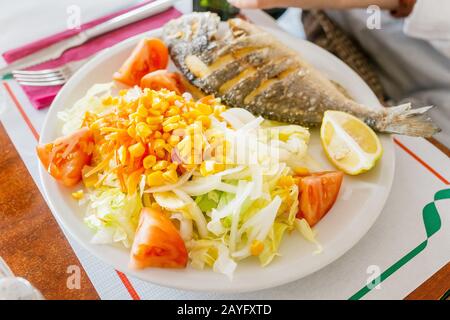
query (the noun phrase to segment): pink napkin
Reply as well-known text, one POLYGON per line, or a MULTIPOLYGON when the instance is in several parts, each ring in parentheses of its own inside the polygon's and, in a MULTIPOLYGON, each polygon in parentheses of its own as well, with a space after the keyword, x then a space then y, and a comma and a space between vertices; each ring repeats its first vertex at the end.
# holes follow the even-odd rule
MULTIPOLYGON (((84 59, 105 48, 107 48, 121 41, 130 37, 162 26, 168 21, 181 15, 182 14, 174 8, 169 10, 148 18, 126 26, 93 39, 78 47, 72 48, 64 52, 62 56, 56 60, 43 63, 39 65, 28 68, 28 70, 38 70, 60 66, 72 61, 76 61, 84 59)), ((6 62, 10 63, 29 54, 82 31, 131 10, 142 6, 153 1, 147 1, 138 5, 100 18, 82 25, 80 29, 76 30, 68 30, 36 41, 21 47, 5 52, 3 56, 6 62)), ((21 86, 35 108, 40 109, 49 106, 62 86, 41 87, 21 86)))

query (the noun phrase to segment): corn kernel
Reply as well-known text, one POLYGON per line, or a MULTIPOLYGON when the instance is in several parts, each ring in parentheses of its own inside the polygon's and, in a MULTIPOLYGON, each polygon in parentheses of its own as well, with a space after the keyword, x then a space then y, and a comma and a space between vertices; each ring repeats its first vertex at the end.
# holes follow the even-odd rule
POLYGON ((137 122, 141 121, 139 119, 141 118, 137 112, 133 112, 135 113, 132 113, 128 116, 129 120, 137 122))
POLYGON ((164 120, 163 125, 173 124, 174 123, 178 123, 181 119, 182 118, 178 115, 174 115, 176 116, 172 116, 165 119, 167 120, 164 120))
POLYGON ((162 137, 162 133, 158 131, 154 133, 154 138, 157 139, 162 137))
POLYGON ((147 174, 146 181, 147 185, 151 187, 155 186, 159 186, 164 184, 164 180, 163 173, 160 171, 155 171, 148 175, 147 174))
POLYGON ((204 115, 210 115, 213 111, 210 105, 205 104, 201 103, 198 103, 196 107, 197 107, 197 111, 198 110, 204 115))
POLYGON ((165 143, 164 139, 160 138, 157 139, 156 138, 153 144, 153 146, 155 150, 156 152, 156 150, 164 148, 165 143))
POLYGON ((203 176, 207 176, 224 170, 226 165, 217 163, 213 160, 205 160, 207 161, 203 161, 200 166, 200 172, 203 176))
POLYGON ((173 124, 168 124, 163 126, 163 131, 166 132, 172 131, 176 129, 178 129, 179 125, 176 123, 171 123, 173 124))
POLYGON ((162 139, 166 140, 166 141, 170 138, 171 134, 167 132, 164 132, 162 135, 162 139))
POLYGON ((128 150, 133 157, 138 157, 142 156, 145 152, 145 148, 142 143, 137 143, 133 145, 132 144, 129 148, 128 146, 128 150))
POLYGON ((176 171, 174 170, 169 170, 164 173, 163 172, 163 177, 167 182, 172 183, 176 183, 178 180, 178 176, 176 171))
POLYGON ((150 130, 155 131, 160 131, 161 129, 161 125, 159 124, 152 124, 154 125, 149 125, 150 130))
POLYGON ((130 126, 129 128, 128 126, 127 132, 129 136, 135 138, 136 134, 136 131, 134 126, 130 126))
POLYGON ((74 199, 79 200, 83 198, 84 196, 84 192, 83 190, 79 190, 75 192, 74 192, 71 194, 74 199))
POLYGON ((173 147, 169 144, 165 144, 164 146, 164 150, 168 152, 167 153, 171 154, 173 147))
POLYGON ((112 97, 110 96, 108 96, 108 97, 102 100, 102 103, 105 105, 111 105, 112 101, 112 97))
POLYGON ((190 118, 195 119, 203 114, 197 109, 192 109, 189 113, 190 118))
POLYGON ((197 165, 195 164, 182 164, 182 167, 187 170, 190 171, 188 170, 192 170, 196 169, 197 165))
POLYGON ((211 124, 211 120, 208 116, 204 115, 197 117, 197 120, 201 122, 204 127, 209 128, 211 124))
POLYGON ((179 108, 175 106, 172 106, 167 110, 166 115, 166 116, 170 117, 172 116, 179 115, 180 111, 180 109, 179 108))
POLYGON ((170 170, 177 170, 178 166, 178 164, 176 163, 171 163, 167 168, 168 172, 170 170))
POLYGON ((165 158, 166 154, 166 153, 163 149, 159 149, 155 151, 156 156, 161 159, 165 158))
POLYGON ((164 100, 161 100, 155 103, 153 103, 153 108, 161 110, 163 112, 164 112, 168 109, 169 105, 168 102, 164 100))
POLYGON ((178 144, 180 140, 180 136, 175 135, 171 135, 167 141, 169 145, 173 146, 174 147, 178 144))
POLYGON ((226 107, 223 105, 217 105, 215 106, 214 107, 214 115, 219 116, 220 116, 220 114, 226 110, 226 107))
POLYGON ((151 135, 152 131, 148 125, 144 122, 141 122, 137 124, 135 129, 138 136, 142 138, 146 138, 151 135))
POLYGON ((295 184, 294 180, 292 176, 284 176, 280 177, 277 183, 278 186, 283 187, 290 187, 294 185, 295 184))
POLYGON ((156 157, 153 155, 149 155, 145 157, 143 161, 143 165, 145 169, 149 169, 155 165, 156 161, 156 157))
POLYGON ((127 157, 127 151, 126 147, 122 145, 118 150, 118 155, 120 163, 124 165, 126 163, 127 157))
POLYGON ((258 240, 254 240, 251 245, 250 250, 250 251, 253 256, 257 256, 261 254, 264 249, 264 244, 260 241, 258 240))
POLYGON ((159 162, 158 160, 154 166, 153 164, 152 170, 156 171, 166 169, 168 167, 169 163, 168 161, 164 160, 159 160, 159 162))
POLYGON ((146 121, 147 123, 152 125, 156 124, 160 124, 163 120, 164 117, 161 115, 157 116, 155 116, 147 117, 146 121))
POLYGON ((136 112, 139 116, 143 117, 147 117, 148 113, 148 112, 144 105, 139 105, 136 112))
POLYGON ((309 175, 310 172, 309 172, 308 168, 304 167, 297 167, 293 168, 293 169, 296 175, 303 176, 309 175))
MULTIPOLYGON (((83 176, 82 178, 84 186, 88 188, 93 187, 97 184, 98 180, 98 175, 94 174, 88 177, 83 176)), ((90 169, 93 169, 93 167, 90 167, 90 169)), ((84 168, 88 168, 87 166, 84 168)))
POLYGON ((159 110, 154 108, 150 108, 148 111, 149 114, 155 116, 159 116, 161 115, 161 111, 159 110))

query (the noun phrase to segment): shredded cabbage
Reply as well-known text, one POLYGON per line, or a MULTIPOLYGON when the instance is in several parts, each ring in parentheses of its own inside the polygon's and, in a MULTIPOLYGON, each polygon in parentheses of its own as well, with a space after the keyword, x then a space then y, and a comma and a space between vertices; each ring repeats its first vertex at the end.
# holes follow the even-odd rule
POLYGON ((92 239, 93 243, 101 244, 122 243, 125 247, 129 248, 134 240, 134 236, 137 226, 140 212, 142 208, 142 203, 141 199, 137 193, 131 196, 127 196, 118 188, 104 188, 100 189, 95 189, 88 194, 89 202, 84 220, 87 225, 95 231, 95 235, 92 239))
POLYGON ((102 99, 107 96, 110 96, 113 87, 113 83, 96 84, 89 89, 84 97, 79 100, 70 108, 68 108, 58 113, 58 118, 63 121, 62 134, 67 135, 75 131, 81 127, 84 116, 87 111, 100 114, 107 111, 110 107, 105 106, 102 102, 102 99))

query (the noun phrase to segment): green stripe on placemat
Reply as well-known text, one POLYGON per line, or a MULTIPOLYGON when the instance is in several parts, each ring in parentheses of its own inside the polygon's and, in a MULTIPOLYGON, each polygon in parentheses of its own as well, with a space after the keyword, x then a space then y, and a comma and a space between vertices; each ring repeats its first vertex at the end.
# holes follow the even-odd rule
POLYGON ((13 79, 13 77, 11 73, 7 74, 3 76, 2 75, 2 80, 8 80, 13 79))
MULTIPOLYGON (((391 266, 382 273, 379 278, 374 280, 380 283, 382 282, 398 270, 425 249, 428 243, 428 239, 441 229, 441 220, 435 202, 441 200, 450 199, 450 189, 446 189, 437 192, 434 196, 434 201, 426 205, 423 210, 422 213, 424 225, 427 237, 423 242, 413 249, 391 266)), ((348 299, 351 300, 359 300, 374 288, 376 285, 370 286, 366 285, 348 299)))
POLYGON ((448 300, 450 297, 450 289, 445 293, 444 294, 439 300, 448 300))

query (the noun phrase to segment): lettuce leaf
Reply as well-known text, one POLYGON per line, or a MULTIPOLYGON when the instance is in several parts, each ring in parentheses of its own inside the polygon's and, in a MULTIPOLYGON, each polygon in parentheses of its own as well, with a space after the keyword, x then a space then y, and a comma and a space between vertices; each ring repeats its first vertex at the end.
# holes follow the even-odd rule
POLYGON ((140 212, 142 208, 142 202, 138 192, 131 196, 124 193, 118 188, 105 188, 95 190, 88 194, 90 201, 88 205, 86 215, 83 221, 96 232, 91 242, 99 244, 122 243, 125 247, 129 248, 133 242, 139 219, 140 212))

